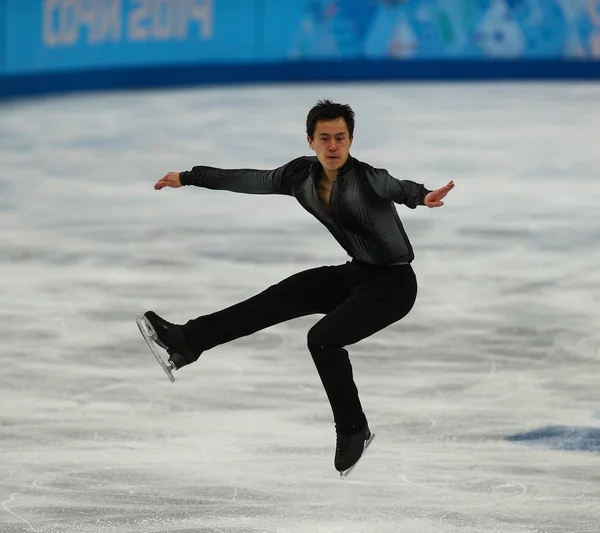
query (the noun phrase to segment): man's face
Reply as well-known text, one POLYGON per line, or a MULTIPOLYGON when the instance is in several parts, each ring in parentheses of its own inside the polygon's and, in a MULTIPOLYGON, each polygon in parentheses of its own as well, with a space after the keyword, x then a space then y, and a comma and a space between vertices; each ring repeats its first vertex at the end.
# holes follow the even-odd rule
POLYGON ((349 134, 346 122, 343 118, 340 118, 329 121, 321 121, 317 122, 313 139, 308 137, 309 146, 315 151, 317 157, 325 170, 334 171, 342 167, 347 160, 349 155, 349 150, 352 144, 352 139, 349 134))

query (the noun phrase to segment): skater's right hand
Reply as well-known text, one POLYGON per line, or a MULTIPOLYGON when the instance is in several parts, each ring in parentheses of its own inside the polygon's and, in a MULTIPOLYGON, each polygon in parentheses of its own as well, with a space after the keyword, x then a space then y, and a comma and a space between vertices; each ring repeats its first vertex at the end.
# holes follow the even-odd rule
POLYGON ((165 187, 178 188, 182 186, 180 179, 180 172, 169 172, 154 185, 154 190, 160 190, 165 187))

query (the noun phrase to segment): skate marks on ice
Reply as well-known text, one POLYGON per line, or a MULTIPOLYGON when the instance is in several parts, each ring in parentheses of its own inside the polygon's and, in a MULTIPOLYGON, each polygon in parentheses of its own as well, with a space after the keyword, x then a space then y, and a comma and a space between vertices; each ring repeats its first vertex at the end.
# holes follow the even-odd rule
MULTIPOLYGON (((599 413, 592 413, 588 422, 596 423, 596 426, 552 424, 537 428, 529 428, 523 432, 508 436, 506 440, 531 447, 546 448, 562 451, 590 452, 595 453, 600 452, 600 425, 593 418, 600 418, 599 413)), ((577 363, 583 362, 586 367, 591 363, 600 361, 600 339, 580 336, 575 338, 565 335, 559 343, 555 344, 553 352, 561 354, 561 366, 556 368, 563 368, 566 377, 572 372, 577 374, 577 363)), ((560 380, 553 379, 551 386, 553 390, 566 389, 573 397, 577 397, 578 393, 577 386, 569 385, 569 378, 560 380)), ((581 368, 579 372, 585 372, 585 368, 581 368)), ((592 383, 595 377, 591 375, 592 383)))
POLYGON ((0 261, 2 385, 0 389, 0 529, 4 533, 153 533, 172 531, 237 533, 560 532, 590 531, 600 518, 596 453, 598 352, 596 318, 600 313, 596 209, 599 199, 595 166, 598 90, 588 86, 365 86, 206 90, 57 98, 0 107, 0 130, 6 130, 0 149, 4 177, 17 168, 26 180, 0 180, 0 261), (458 184, 445 210, 399 210, 417 253, 418 302, 408 319, 350 349, 364 406, 377 441, 344 483, 333 468, 335 437, 325 396, 306 348, 306 334, 317 318, 298 319, 206 353, 171 385, 157 368, 131 319, 142 309, 154 308, 177 322, 230 305, 303 268, 347 260, 330 237, 288 198, 255 197, 195 189, 152 191, 157 169, 172 170, 199 164, 267 168, 306 152, 302 115, 324 92, 356 104, 361 120, 355 143, 356 155, 412 179, 442 186, 451 176, 458 184), (291 120, 274 134, 266 117, 291 120), (527 446, 515 435, 546 443, 527 446), (253 138, 246 137, 243 124, 253 124, 253 138), (235 132, 235 142, 214 141, 235 132), (359 134, 374 128, 382 135, 359 134))

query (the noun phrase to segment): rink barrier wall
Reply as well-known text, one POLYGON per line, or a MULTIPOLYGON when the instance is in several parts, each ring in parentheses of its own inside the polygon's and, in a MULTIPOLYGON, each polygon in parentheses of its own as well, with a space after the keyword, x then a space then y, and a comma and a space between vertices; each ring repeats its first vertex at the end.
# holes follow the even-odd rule
POLYGON ((600 79, 600 63, 591 64, 537 60, 513 62, 509 61, 413 61, 400 64, 396 61, 327 61, 292 63, 287 62, 263 64, 185 65, 154 66, 135 68, 114 68, 68 71, 0 77, 0 98, 74 92, 114 90, 131 90, 185 86, 287 82, 301 83, 310 82, 429 81, 433 82, 454 81, 583 81, 600 79))
POLYGON ((154 88, 175 86, 273 82, 358 81, 403 80, 407 81, 600 80, 600 62, 595 56, 600 43, 600 0, 594 0, 599 12, 597 20, 582 7, 579 12, 572 10, 569 21, 554 0, 539 0, 538 5, 544 6, 538 25, 531 25, 532 15, 526 2, 502 0, 413 1, 399 4, 361 0, 339 0, 337 10, 324 10, 325 3, 301 0, 175 0, 0 0, 0 98, 78 91, 154 88), (426 26, 421 8, 426 5, 437 12, 426 26), (390 59, 391 48, 402 56, 390 59), (502 3, 506 12, 497 11, 502 3))

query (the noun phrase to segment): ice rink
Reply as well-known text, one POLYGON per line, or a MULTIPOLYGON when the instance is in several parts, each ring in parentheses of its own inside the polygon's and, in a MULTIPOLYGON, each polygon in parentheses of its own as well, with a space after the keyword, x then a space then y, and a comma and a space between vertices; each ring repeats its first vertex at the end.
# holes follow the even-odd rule
POLYGON ((217 88, 62 96, 0 104, 0 532, 5 533, 597 533, 600 519, 600 88, 599 84, 386 85, 319 85, 217 88), (330 409, 306 346, 306 333, 319 316, 291 321, 204 353, 197 363, 180 371, 172 385, 151 356, 135 325, 136 313, 151 309, 177 323, 230 305, 299 270, 349 259, 327 231, 290 197, 244 195, 190 187, 155 191, 152 185, 168 171, 186 170, 197 164, 234 168, 273 168, 310 151, 305 138, 305 114, 319 97, 350 103, 358 114, 352 156, 434 189, 454 179, 456 186, 441 209, 397 207, 415 249, 419 294, 415 308, 403 321, 349 349, 363 405, 377 439, 351 476, 341 481, 333 467, 335 437, 330 409))

